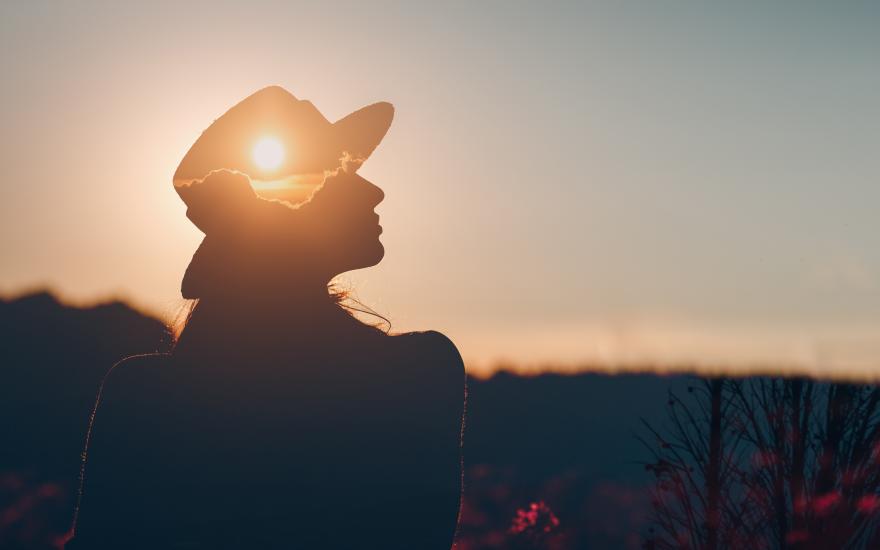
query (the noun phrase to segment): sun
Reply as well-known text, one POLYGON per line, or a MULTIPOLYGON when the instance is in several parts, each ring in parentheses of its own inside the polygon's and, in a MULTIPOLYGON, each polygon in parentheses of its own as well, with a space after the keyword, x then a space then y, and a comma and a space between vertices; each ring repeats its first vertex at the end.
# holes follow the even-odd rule
POLYGON ((253 160, 260 169, 267 171, 271 171, 279 168, 284 158, 284 149, 281 143, 276 139, 272 137, 264 137, 257 142, 254 147, 252 153, 253 160))

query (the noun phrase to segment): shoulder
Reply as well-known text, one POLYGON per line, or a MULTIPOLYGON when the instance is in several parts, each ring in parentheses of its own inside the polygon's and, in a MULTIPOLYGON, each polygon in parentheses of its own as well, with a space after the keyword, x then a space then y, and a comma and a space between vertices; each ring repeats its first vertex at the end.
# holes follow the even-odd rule
POLYGON ((457 348, 450 338, 438 331, 431 330, 427 331, 410 332, 393 335, 391 337, 407 350, 416 353, 424 358, 463 364, 462 358, 457 348))
POLYGON ((159 372, 163 371, 171 359, 171 354, 165 353, 149 353, 130 356, 123 358, 111 367, 106 376, 107 380, 111 379, 121 381, 145 376, 151 373, 159 372))
POLYGON ((157 373, 163 372, 169 356, 162 354, 148 354, 128 357, 119 361, 108 370, 100 384, 88 426, 80 473, 80 496, 82 504, 77 504, 75 524, 76 538, 66 548, 102 548, 130 546, 129 535, 141 526, 135 526, 139 515, 132 512, 148 493, 145 489, 153 478, 150 474, 151 451, 155 448, 154 431, 149 429, 151 413, 155 402, 164 402, 161 397, 157 398, 157 373), (100 541, 118 536, 126 538, 126 545, 111 545, 100 541))
POLYGON ((423 369, 427 369, 434 375, 430 378, 438 377, 459 384, 463 384, 465 375, 464 362, 458 349, 449 337, 437 331, 426 331, 405 333, 391 336, 409 360, 416 362, 423 369))
POLYGON ((106 399, 111 393, 115 396, 124 395, 129 398, 131 392, 137 395, 141 395, 164 376, 170 372, 168 365, 171 360, 171 355, 162 353, 129 356, 119 361, 111 367, 103 378, 101 390, 102 398, 106 399))
POLYGON ((162 398, 163 388, 168 387, 164 381, 173 371, 169 368, 170 356, 166 354, 145 354, 123 358, 109 369, 100 383, 94 413, 98 424, 102 425, 102 430, 110 429, 118 423, 130 421, 132 417, 139 417, 144 409, 162 398))

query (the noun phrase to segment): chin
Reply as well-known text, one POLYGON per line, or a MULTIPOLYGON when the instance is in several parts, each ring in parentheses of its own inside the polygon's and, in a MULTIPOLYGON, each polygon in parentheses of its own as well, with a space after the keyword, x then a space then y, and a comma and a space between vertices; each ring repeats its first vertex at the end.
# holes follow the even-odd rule
POLYGON ((371 267, 377 265, 384 258, 385 250, 383 245, 377 238, 369 248, 365 249, 366 255, 365 261, 368 264, 363 267, 371 267))
POLYGON ((339 272, 361 269, 375 266, 383 259, 385 251, 381 242, 376 240, 369 243, 365 243, 357 248, 357 253, 349 256, 347 263, 347 268, 339 272))

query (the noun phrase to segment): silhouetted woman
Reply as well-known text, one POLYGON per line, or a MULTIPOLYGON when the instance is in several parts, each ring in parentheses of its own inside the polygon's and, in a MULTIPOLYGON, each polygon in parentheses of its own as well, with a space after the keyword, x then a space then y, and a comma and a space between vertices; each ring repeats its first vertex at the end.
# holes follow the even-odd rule
POLYGON ((330 125, 310 103, 298 100, 279 87, 260 90, 217 120, 193 146, 175 176, 175 186, 188 207, 187 215, 206 235, 183 278, 183 296, 199 300, 172 354, 127 360, 108 375, 93 426, 75 536, 67 548, 367 548, 448 549, 452 545, 460 499, 460 443, 464 397, 464 373, 461 358, 452 342, 436 331, 391 336, 354 318, 328 285, 336 274, 377 264, 384 255, 375 207, 383 200, 383 191, 354 172, 386 133, 393 111, 389 104, 375 104, 330 125), (266 136, 272 136, 269 159, 241 154, 266 136), (307 202, 295 201, 297 194, 312 194, 307 202), (279 149, 286 157, 276 163, 279 149))

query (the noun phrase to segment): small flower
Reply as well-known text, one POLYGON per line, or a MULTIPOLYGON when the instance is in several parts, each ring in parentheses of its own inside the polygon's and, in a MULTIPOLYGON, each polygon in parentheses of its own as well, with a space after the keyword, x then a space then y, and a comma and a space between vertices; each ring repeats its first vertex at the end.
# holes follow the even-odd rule
POLYGON ((813 508, 815 515, 820 517, 828 515, 834 507, 838 505, 842 499, 841 493, 833 491, 826 494, 817 496, 814 500, 813 504, 813 508))
POLYGON ((510 532, 515 535, 521 535, 534 538, 542 537, 550 533, 559 526, 559 520, 550 508, 544 501, 532 502, 527 509, 518 509, 511 525, 510 532))
POLYGON ((861 496, 857 502, 857 510, 864 514, 871 514, 880 509, 880 498, 879 496, 872 494, 861 496))

